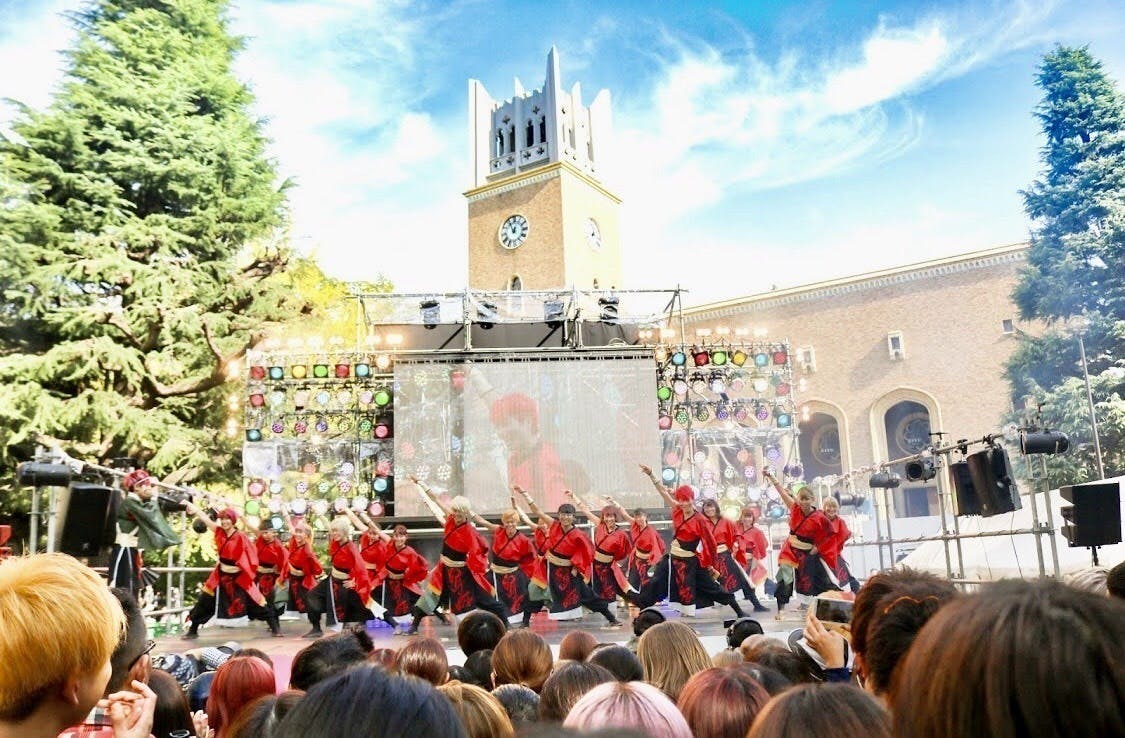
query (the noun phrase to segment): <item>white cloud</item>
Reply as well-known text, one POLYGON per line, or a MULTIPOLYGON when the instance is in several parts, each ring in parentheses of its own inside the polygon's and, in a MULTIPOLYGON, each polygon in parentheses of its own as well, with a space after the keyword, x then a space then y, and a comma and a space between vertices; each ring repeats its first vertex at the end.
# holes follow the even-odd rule
MULTIPOLYGON (((29 10, 17 12, 14 6, 5 9, 0 6, 0 70, 4 70, 0 87, 0 98, 8 98, 38 109, 47 105, 64 68, 65 60, 59 51, 70 45, 73 35, 69 22, 60 14, 65 10, 74 10, 74 0, 45 0, 31 6, 29 10)), ((0 99, 0 132, 4 131, 14 116, 15 110, 0 99)))

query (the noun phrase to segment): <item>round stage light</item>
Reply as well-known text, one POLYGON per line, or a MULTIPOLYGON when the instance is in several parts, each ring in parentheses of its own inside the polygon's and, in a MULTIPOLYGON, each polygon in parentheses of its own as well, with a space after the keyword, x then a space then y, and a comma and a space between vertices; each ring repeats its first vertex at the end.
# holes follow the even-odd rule
POLYGON ((260 480, 253 480, 248 484, 247 493, 253 498, 259 497, 265 492, 265 484, 260 480))
POLYGON ((702 450, 697 450, 693 455, 693 462, 698 465, 701 465, 707 461, 708 456, 707 452, 702 450))
POLYGON ((662 430, 667 430, 671 428, 673 420, 671 416, 666 414, 661 414, 658 419, 658 427, 662 430))
POLYGON ((750 501, 756 502, 762 499, 762 491, 759 487, 752 486, 747 489, 747 496, 750 501))
POLYGON ((356 363, 354 369, 355 376, 359 378, 365 378, 370 376, 371 372, 370 365, 364 362, 362 363, 356 363))
POLYGON ((369 513, 371 517, 383 517, 385 510, 384 505, 378 501, 373 501, 369 507, 369 513))
POLYGON ((660 401, 665 401, 669 400, 672 396, 672 389, 666 385, 658 388, 657 392, 657 396, 660 401))
POLYGON ((784 382, 779 382, 775 388, 775 393, 780 396, 785 396, 789 395, 791 390, 791 386, 784 382))
POLYGON ((244 509, 247 515, 258 515, 261 510, 261 504, 256 500, 250 500, 245 503, 244 509))
POLYGON ((352 499, 352 509, 357 512, 362 511, 368 506, 368 500, 362 496, 358 496, 352 499))
POLYGON ((690 385, 692 390, 697 393, 703 393, 708 387, 708 383, 702 372, 694 372, 690 378, 690 385))
POLYGON ((289 503, 290 512, 294 515, 305 515, 308 509, 308 502, 304 499, 295 499, 289 503))
POLYGON ((688 390, 688 383, 683 379, 676 379, 673 383, 673 389, 676 395, 681 396, 681 397, 687 394, 688 390))
POLYGON ((668 450, 663 457, 663 463, 665 467, 677 467, 680 463, 680 457, 678 452, 674 450, 668 450))
POLYGON ((764 406, 759 406, 756 411, 755 414, 756 419, 760 421, 765 421, 769 419, 770 415, 770 411, 764 406))
POLYGON ((313 373, 314 377, 319 378, 324 378, 328 377, 329 371, 327 364, 315 364, 313 368, 313 373))
POLYGON ((277 499, 271 499, 267 506, 268 510, 272 513, 280 513, 282 509, 282 502, 277 499))
POLYGON ((772 445, 766 448, 765 455, 769 461, 774 462, 781 460, 782 456, 780 446, 772 445))
POLYGON ((246 523, 249 528, 253 529, 257 529, 261 522, 259 517, 255 515, 248 515, 246 518, 246 523))
POLYGON ((247 441, 253 442, 257 442, 262 440, 262 434, 260 429, 253 428, 255 429, 247 429, 245 433, 247 441))
POLYGON ((342 379, 350 377, 351 367, 349 364, 339 363, 335 365, 335 377, 342 379))
POLYGON ((391 364, 391 357, 387 354, 379 354, 375 360, 376 367, 382 371, 387 370, 391 364))
POLYGON ((283 421, 279 420, 274 420, 271 424, 270 428, 271 432, 277 435, 284 433, 285 427, 283 421))
POLYGON ((681 351, 677 351, 672 354, 671 363, 676 366, 685 366, 687 358, 685 353, 681 351))
POLYGON ((700 403, 695 411, 695 419, 701 422, 706 422, 710 417, 710 409, 706 403, 700 403))
POLYGON ((743 404, 740 404, 735 407, 734 416, 735 420, 739 422, 744 422, 749 418, 750 412, 747 406, 743 404))
POLYGON ((760 367, 764 367, 768 366, 770 360, 768 355, 765 353, 759 353, 754 356, 754 362, 756 366, 760 367))
POLYGON ((265 403, 265 399, 264 395, 259 393, 249 395, 249 404, 253 407, 262 407, 265 403))
POLYGON ((756 468, 752 466, 746 466, 743 470, 744 477, 748 480, 754 480, 757 476, 756 468))
POLYGON ((785 365, 788 361, 788 355, 786 351, 782 350, 774 351, 772 358, 775 365, 785 365))
POLYGON ((379 494, 386 492, 389 486, 388 480, 384 477, 375 477, 372 481, 372 487, 373 491, 379 494))
POLYGON ((674 419, 677 424, 681 426, 686 426, 690 420, 690 414, 688 408, 682 405, 676 408, 674 415, 674 419))
POLYGON ((675 481, 676 477, 676 473, 675 469, 669 467, 665 467, 661 473, 661 478, 666 484, 670 484, 675 481))
POLYGON ((711 359, 712 364, 719 366, 725 365, 728 358, 726 352, 722 350, 717 350, 712 352, 711 359))
POLYGON ((337 497, 333 503, 333 510, 337 513, 344 513, 349 507, 347 499, 343 497, 337 497))
POLYGON ((306 389, 298 389, 293 396, 293 400, 295 409, 302 410, 308 405, 310 395, 310 391, 306 389))
POLYGON ((329 424, 327 419, 323 417, 318 417, 315 422, 314 429, 319 433, 323 433, 327 432, 329 428, 329 424))
POLYGON ((704 350, 693 349, 693 361, 696 366, 704 366, 710 364, 710 356, 708 351, 704 350))
POLYGON ((391 393, 387 388, 380 388, 375 391, 373 398, 374 402, 378 407, 383 407, 389 404, 392 398, 391 393))
POLYGON ((270 380, 280 380, 284 378, 285 374, 283 367, 279 366, 271 366, 268 371, 270 380))
POLYGON ((715 394, 723 394, 726 390, 726 386, 725 382, 721 376, 712 375, 710 382, 710 390, 715 394))
POLYGON ((716 410, 716 416, 717 420, 724 421, 728 420, 730 417, 730 412, 729 407, 725 404, 720 404, 716 410))
POLYGON ((283 490, 283 486, 279 481, 275 481, 270 483, 269 487, 269 491, 272 495, 276 495, 280 494, 283 490))
POLYGON ((330 481, 326 480, 322 480, 317 484, 316 488, 318 492, 323 495, 331 491, 332 485, 330 481))
POLYGON ((730 358, 732 363, 737 366, 743 366, 749 358, 745 352, 740 349, 734 352, 730 358))
POLYGON ((777 415, 776 421, 779 428, 788 428, 791 424, 791 416, 787 413, 781 413, 777 415))
POLYGON ((380 439, 388 438, 390 434, 390 427, 384 422, 380 422, 375 425, 373 432, 374 437, 380 439))
POLYGON ((263 380, 266 376, 266 367, 259 365, 256 365, 249 367, 249 375, 252 380, 263 380))
POLYGON ((301 379, 307 377, 307 367, 302 364, 296 364, 290 366, 290 375, 294 378, 301 379))

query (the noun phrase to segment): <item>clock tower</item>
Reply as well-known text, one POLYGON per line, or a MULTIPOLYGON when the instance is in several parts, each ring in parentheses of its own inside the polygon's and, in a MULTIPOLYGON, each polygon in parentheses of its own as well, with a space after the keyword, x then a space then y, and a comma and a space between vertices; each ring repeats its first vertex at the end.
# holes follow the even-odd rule
POLYGON ((469 287, 484 290, 546 290, 559 288, 604 289, 622 287, 618 218, 619 198, 604 184, 603 175, 612 144, 609 91, 602 89, 588 107, 583 105, 580 86, 576 82, 568 93, 562 88, 557 51, 553 46, 548 55, 545 83, 541 89, 525 91, 517 78, 513 98, 495 102, 478 80, 469 81, 469 121, 472 156, 473 186, 467 191, 469 227, 469 287))

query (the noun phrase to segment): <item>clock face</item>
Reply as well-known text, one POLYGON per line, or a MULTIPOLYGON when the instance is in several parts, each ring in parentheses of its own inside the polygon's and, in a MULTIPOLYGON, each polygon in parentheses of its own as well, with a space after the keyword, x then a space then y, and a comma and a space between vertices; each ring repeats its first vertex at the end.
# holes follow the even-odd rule
POLYGON ((587 242, 591 249, 597 251, 601 249, 603 244, 600 230, 596 221, 592 218, 588 218, 585 223, 585 235, 587 242))
POLYGON ((498 234, 500 245, 506 249, 513 250, 522 245, 525 241, 529 232, 529 221, 522 215, 516 214, 507 218, 500 227, 498 234))

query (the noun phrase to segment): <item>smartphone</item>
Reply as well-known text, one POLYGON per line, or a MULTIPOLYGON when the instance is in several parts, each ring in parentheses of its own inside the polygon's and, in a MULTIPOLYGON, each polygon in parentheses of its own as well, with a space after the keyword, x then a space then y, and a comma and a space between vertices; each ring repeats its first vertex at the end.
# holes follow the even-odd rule
POLYGON ((814 613, 815 617, 827 626, 831 624, 838 626, 850 626, 854 602, 845 600, 831 599, 816 597, 814 613))

